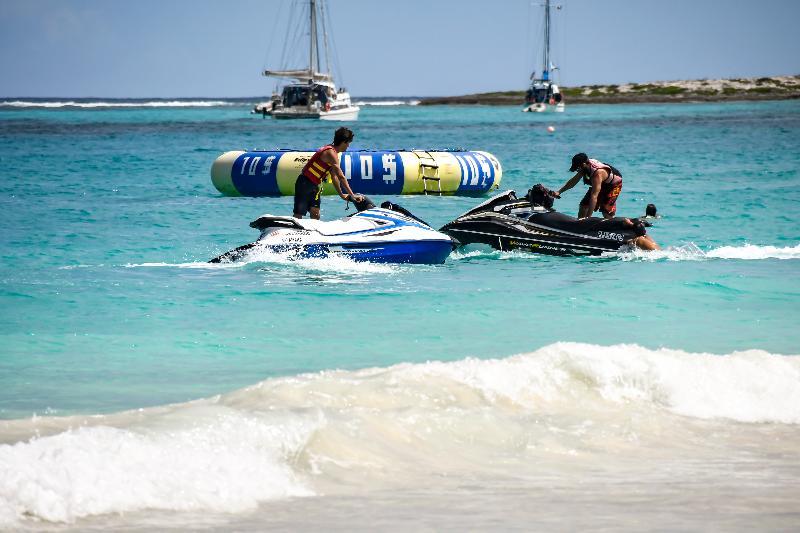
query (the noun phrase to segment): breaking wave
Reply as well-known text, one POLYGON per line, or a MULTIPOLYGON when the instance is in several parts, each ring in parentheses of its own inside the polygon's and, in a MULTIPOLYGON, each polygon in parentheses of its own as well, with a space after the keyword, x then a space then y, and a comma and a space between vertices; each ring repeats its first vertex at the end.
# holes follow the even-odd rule
POLYGON ((627 345, 604 346, 558 342, 535 351, 502 359, 479 359, 399 365, 355 371, 336 370, 270 379, 243 389, 209 399, 107 415, 33 418, 0 423, 0 476, 0 526, 11 526, 31 519, 70 523, 82 517, 147 509, 240 512, 254 509, 259 502, 340 491, 348 485, 368 490, 413 483, 419 487, 431 475, 531 474, 544 463, 555 469, 584 457, 591 461, 615 458, 626 449, 683 450, 692 445, 702 450, 713 436, 727 431, 740 436, 748 424, 787 425, 800 424, 800 358, 750 350, 721 355, 627 345), (701 421, 715 424, 712 432, 701 421))

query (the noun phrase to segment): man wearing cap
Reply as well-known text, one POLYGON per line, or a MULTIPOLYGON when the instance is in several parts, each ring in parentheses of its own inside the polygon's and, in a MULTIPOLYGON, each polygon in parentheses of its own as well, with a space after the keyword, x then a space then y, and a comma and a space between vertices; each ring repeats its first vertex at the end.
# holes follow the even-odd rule
POLYGON ((594 211, 600 211, 604 218, 613 218, 616 213, 616 201, 621 191, 622 185, 622 177, 620 172, 613 166, 594 159, 590 159, 584 152, 573 155, 569 172, 577 172, 558 191, 554 191, 555 197, 560 198, 561 193, 573 188, 582 177, 584 183, 591 186, 579 204, 578 218, 590 217, 594 211))

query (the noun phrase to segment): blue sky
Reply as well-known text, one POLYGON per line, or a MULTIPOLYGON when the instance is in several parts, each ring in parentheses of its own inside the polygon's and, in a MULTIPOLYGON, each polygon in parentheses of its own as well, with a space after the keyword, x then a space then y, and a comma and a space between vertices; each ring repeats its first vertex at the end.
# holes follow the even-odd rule
MULTIPOLYGON (((253 96, 268 94, 275 83, 259 75, 264 66, 278 67, 287 33, 285 19, 293 0, 0 0, 0 96, 130 97, 253 96)), ((560 68, 560 83, 566 86, 663 80, 800 74, 800 40, 796 27, 800 18, 800 0, 562 0, 563 9, 554 13, 553 57, 560 68)), ((328 0, 342 83, 356 96, 428 96, 525 89, 530 72, 539 63, 541 0, 328 0)))

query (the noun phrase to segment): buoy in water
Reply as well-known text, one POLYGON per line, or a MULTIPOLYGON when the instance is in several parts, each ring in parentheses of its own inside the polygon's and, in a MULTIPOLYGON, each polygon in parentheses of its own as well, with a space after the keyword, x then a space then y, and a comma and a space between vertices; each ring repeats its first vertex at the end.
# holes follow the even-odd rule
POLYGON ((553 133, 555 130, 554 125, 553 127, 552 125, 547 127, 547 131, 550 133, 553 133))

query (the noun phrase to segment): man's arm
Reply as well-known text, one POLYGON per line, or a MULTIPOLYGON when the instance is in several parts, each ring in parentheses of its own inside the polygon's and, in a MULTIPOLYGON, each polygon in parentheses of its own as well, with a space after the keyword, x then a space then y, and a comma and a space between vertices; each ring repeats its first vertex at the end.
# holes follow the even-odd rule
POLYGON ((571 178, 558 190, 554 191, 557 198, 560 198, 561 193, 571 189, 576 185, 581 178, 583 173, 582 171, 579 171, 571 178))
POLYGON ((331 167, 332 173, 332 180, 339 193, 340 197, 346 201, 356 196, 352 190, 347 179, 339 167, 337 166, 331 167), (345 192, 346 190, 346 194, 342 194, 345 192))
POLYGON ((339 165, 338 153, 334 150, 327 150, 321 157, 321 159, 330 164, 329 172, 331 176, 332 182, 339 196, 346 201, 350 199, 350 196, 355 196, 348 182, 339 165))
POLYGON ((589 217, 594 212, 597 205, 599 195, 603 179, 609 174, 601 169, 596 172, 592 177, 591 182, 591 192, 588 204, 588 209, 589 217))

